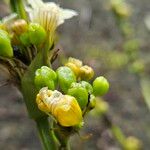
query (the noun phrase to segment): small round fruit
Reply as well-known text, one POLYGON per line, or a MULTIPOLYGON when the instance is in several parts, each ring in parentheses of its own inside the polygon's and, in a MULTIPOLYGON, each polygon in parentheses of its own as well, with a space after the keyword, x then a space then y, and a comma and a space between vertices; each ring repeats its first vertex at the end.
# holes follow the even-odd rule
POLYGON ((99 77, 98 77, 94 80, 93 85, 93 91, 95 96, 100 96, 104 95, 108 92, 109 88, 109 83, 105 77, 101 76, 99 77))

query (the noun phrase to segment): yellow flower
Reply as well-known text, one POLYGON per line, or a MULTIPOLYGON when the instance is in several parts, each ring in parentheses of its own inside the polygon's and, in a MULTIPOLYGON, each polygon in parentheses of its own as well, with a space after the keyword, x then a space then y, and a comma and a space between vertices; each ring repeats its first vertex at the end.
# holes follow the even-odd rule
POLYGON ((63 94, 56 90, 54 91, 48 90, 48 88, 42 88, 37 96, 36 101, 40 110, 46 112, 44 113, 50 114, 57 120, 59 124, 66 127, 73 126, 81 124, 82 120, 82 112, 75 98, 71 96, 67 95, 63 95, 63 94))

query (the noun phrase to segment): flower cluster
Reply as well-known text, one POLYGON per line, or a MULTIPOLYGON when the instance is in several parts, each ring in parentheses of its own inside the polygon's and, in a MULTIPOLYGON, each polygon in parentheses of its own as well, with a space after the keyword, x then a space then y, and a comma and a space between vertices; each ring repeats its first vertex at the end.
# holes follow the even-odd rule
POLYGON ((35 56, 38 50, 39 52, 47 43, 47 48, 48 46, 49 50, 54 43, 55 41, 55 33, 56 29, 59 25, 63 24, 66 19, 69 19, 78 14, 73 10, 60 8, 59 5, 56 4, 52 2, 45 3, 41 0, 28 0, 26 6, 26 10, 29 16, 28 20, 20 19, 18 15, 14 13, 2 19, 0 23, 0 46, 1 48, 0 55, 6 57, 16 57, 14 51, 13 47, 19 47, 19 49, 17 53, 26 59, 29 59, 25 57, 30 57, 30 62, 27 63, 31 63, 31 61, 35 56), (28 52, 24 49, 28 48, 28 52), (31 49, 32 46, 32 51, 31 49))
POLYGON ((107 93, 109 88, 109 84, 107 80, 103 76, 97 77, 93 82, 91 86, 90 81, 90 79, 92 79, 94 72, 92 68, 86 65, 86 66, 83 72, 82 66, 83 68, 82 61, 79 60, 74 58, 69 58, 66 64, 65 65, 60 67, 55 71, 48 67, 44 66, 36 70, 35 75, 35 84, 37 88, 37 89, 41 89, 38 94, 36 98, 36 101, 39 109, 49 115, 51 115, 55 118, 56 122, 62 126, 68 127, 69 126, 78 126, 82 124, 84 115, 95 107, 96 103, 96 96, 101 96, 107 93), (78 69, 78 74, 77 72, 78 69))

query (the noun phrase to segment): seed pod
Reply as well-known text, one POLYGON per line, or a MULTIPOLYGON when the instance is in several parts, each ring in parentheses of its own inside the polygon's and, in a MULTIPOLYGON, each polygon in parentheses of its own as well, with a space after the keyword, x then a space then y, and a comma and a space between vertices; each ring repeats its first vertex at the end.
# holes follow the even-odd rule
POLYGON ((35 75, 35 79, 34 81, 37 88, 40 89, 43 87, 47 86, 49 89, 54 90, 55 88, 57 77, 56 73, 50 68, 46 66, 42 66, 41 68, 36 70, 35 75))
POLYGON ((36 23, 30 23, 29 26, 28 30, 30 42, 33 44, 38 45, 42 43, 43 43, 46 38, 46 32, 42 26, 36 23))
POLYGON ((11 46, 11 42, 9 36, 7 32, 3 30, 0 30, 0 56, 9 57, 13 57, 13 50, 11 46))
POLYGON ((68 93, 67 94, 75 97, 77 101, 80 106, 81 109, 84 109, 86 106, 88 102, 88 93, 86 89, 87 88, 81 87, 83 86, 79 83, 73 83, 69 89, 68 88, 68 93))
POLYGON ((94 72, 92 68, 86 65, 84 67, 83 65, 80 69, 80 78, 83 80, 91 80, 89 79, 93 78, 94 74, 94 72))
POLYGON ((93 91, 95 96, 100 96, 104 95, 108 92, 109 88, 109 84, 107 80, 107 79, 102 76, 98 77, 94 80, 93 85, 93 91))
POLYGON ((36 100, 38 107, 40 110, 45 112, 45 113, 53 115, 53 116, 58 122, 61 126, 69 127, 70 126, 75 126, 81 124, 82 120, 82 113, 80 108, 75 98, 71 96, 67 95, 64 95, 58 91, 55 90, 55 91, 48 90, 47 88, 42 88, 37 96, 36 100))
POLYGON ((68 67, 64 66, 65 67, 59 67, 56 72, 58 77, 58 81, 61 89, 64 93, 68 93, 67 92, 69 88, 73 82, 76 82, 76 78, 75 75, 72 70, 68 67))

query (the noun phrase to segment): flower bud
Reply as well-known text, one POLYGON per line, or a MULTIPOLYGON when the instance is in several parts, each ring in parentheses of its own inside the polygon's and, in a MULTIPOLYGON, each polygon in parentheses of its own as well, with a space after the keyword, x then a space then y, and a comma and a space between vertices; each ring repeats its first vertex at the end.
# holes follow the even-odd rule
POLYGON ((46 66, 42 66, 41 68, 36 70, 35 74, 35 78, 34 82, 37 88, 40 89, 43 87, 47 86, 49 89, 54 90, 55 88, 57 77, 56 73, 50 68, 46 66))
POLYGON ((6 31, 7 30, 5 24, 4 25, 1 21, 0 23, 0 30, 5 30, 6 31))
POLYGON ((92 94, 93 90, 93 88, 91 84, 85 81, 81 81, 80 83, 82 86, 82 87, 86 89, 89 94, 92 94))
POLYGON ((75 75, 72 70, 68 67, 64 66, 65 67, 59 67, 56 72, 58 77, 58 81, 61 89, 64 93, 68 93, 67 92, 70 86, 73 82, 76 82, 76 78, 75 75))
POLYGON ((13 50, 11 46, 11 42, 9 36, 7 32, 3 30, 0 30, 0 56, 9 57, 13 57, 13 50))
POLYGON ((141 150, 142 145, 140 140, 134 137, 131 136, 127 138, 123 144, 123 146, 124 150, 141 150))
POLYGON ((20 19, 16 21, 12 24, 11 28, 12 30, 16 35, 20 35, 28 30, 28 25, 26 21, 22 19, 20 19))
POLYGON ((83 86, 79 83, 73 83, 69 89, 68 88, 68 93, 67 94, 75 97, 77 101, 80 106, 81 109, 84 109, 86 106, 88 102, 88 93, 86 89, 87 88, 81 87, 83 86))
POLYGON ((23 45, 28 46, 31 44, 30 41, 29 37, 29 33, 27 32, 24 33, 20 35, 20 40, 23 45))
POLYGON ((89 80, 94 76, 94 72, 92 68, 86 65, 84 67, 83 65, 80 69, 80 78, 83 80, 89 80))
POLYGON ((67 95, 64 95, 58 91, 55 90, 55 91, 48 90, 47 88, 42 88, 37 96, 36 100, 38 107, 41 111, 43 111, 48 114, 50 113, 58 122, 61 126, 69 127, 70 126, 75 126, 81 124, 82 120, 82 113, 80 108, 75 98, 71 96, 67 95))
POLYGON ((80 68, 82 65, 82 61, 79 60, 71 57, 67 60, 69 61, 64 65, 70 68, 74 73, 78 78, 80 72, 80 68))
POLYGON ((124 1, 120 0, 111 0, 111 5, 112 9, 116 15, 120 16, 118 17, 124 17, 122 18, 129 17, 130 16, 131 10, 129 5, 127 5, 124 1))
POLYGON ((89 100, 88 109, 91 110, 95 108, 96 104, 96 97, 95 96, 91 94, 89 100))
POLYGON ((108 92, 109 88, 109 84, 107 80, 107 79, 102 76, 98 77, 94 80, 93 85, 93 91, 95 96, 100 96, 104 95, 108 92))
POLYGON ((46 38, 46 32, 43 27, 36 23, 30 23, 29 26, 28 30, 29 34, 29 38, 31 43, 37 45, 41 44, 43 41, 44 43, 44 41, 46 38))
MULTIPOLYGON (((95 100, 93 95, 90 99, 92 99, 94 105, 95 102, 96 104, 94 108, 91 112, 91 114, 95 116, 99 116, 104 114, 108 112, 109 108, 109 106, 107 102, 102 99, 98 98, 95 98, 95 100)), ((91 105, 90 102, 89 105, 91 105)))

